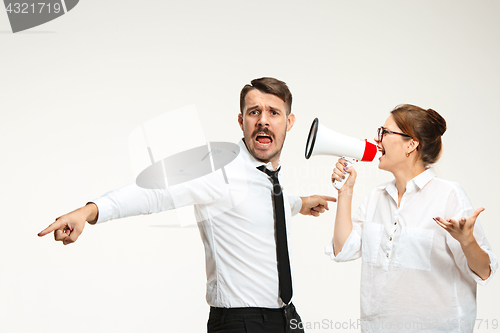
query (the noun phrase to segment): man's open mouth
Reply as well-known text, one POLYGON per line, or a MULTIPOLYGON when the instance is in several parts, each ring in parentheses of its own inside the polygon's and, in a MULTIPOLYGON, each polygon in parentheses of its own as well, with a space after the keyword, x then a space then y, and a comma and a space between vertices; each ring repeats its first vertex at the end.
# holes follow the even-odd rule
POLYGON ((269 134, 262 132, 259 133, 258 132, 255 139, 259 145, 264 146, 268 146, 272 143, 273 139, 272 138, 269 134))

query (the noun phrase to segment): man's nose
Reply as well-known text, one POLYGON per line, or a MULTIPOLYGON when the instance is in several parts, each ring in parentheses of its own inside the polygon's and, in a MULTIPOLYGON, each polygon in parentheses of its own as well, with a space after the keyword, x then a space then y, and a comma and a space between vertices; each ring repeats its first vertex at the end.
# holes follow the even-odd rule
POLYGON ((258 122, 258 125, 261 126, 268 126, 269 124, 269 120, 268 116, 266 112, 262 112, 260 115, 258 122))

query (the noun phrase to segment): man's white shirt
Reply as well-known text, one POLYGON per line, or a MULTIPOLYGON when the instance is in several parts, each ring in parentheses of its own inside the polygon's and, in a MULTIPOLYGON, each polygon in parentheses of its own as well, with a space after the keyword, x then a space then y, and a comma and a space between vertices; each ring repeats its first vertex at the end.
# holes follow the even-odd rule
MULTIPOLYGON (((205 249, 206 259, 207 289, 206 300, 211 307, 257 307, 278 308, 284 305, 279 296, 275 233, 274 208, 272 194, 272 182, 268 176, 256 168, 265 164, 255 159, 248 151, 243 141, 239 141, 239 155, 225 167, 205 176, 180 184, 165 188, 145 189, 133 184, 109 192, 94 201, 99 211, 97 223, 134 215, 147 214, 193 205, 194 212, 205 249)), ((287 239, 290 240, 290 218, 300 211, 302 203, 300 197, 288 196, 284 192, 285 215, 287 227, 287 239)), ((269 162, 266 167, 273 170, 269 162)))

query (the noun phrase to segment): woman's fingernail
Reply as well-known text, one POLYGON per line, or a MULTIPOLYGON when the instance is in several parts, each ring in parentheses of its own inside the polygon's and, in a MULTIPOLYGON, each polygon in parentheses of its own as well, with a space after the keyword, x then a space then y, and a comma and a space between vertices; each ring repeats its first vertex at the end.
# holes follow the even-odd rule
POLYGON ((344 166, 347 167, 347 163, 345 162, 344 161, 344 166))
POLYGON ((344 167, 344 171, 347 171, 349 169, 346 167, 344 167))

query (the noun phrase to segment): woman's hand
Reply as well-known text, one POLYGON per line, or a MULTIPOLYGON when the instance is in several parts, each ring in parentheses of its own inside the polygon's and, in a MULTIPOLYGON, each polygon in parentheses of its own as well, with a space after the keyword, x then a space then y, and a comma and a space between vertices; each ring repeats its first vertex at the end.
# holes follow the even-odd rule
POLYGON ((474 225, 478 216, 485 208, 480 208, 475 210, 473 214, 468 218, 460 218, 458 222, 450 218, 445 220, 439 217, 433 219, 454 238, 460 243, 470 269, 483 280, 486 280, 491 274, 490 261, 489 256, 478 244, 473 234, 474 225))
POLYGON ((478 216, 485 208, 477 208, 474 212, 469 218, 462 217, 457 221, 453 219, 447 219, 445 220, 439 217, 434 218, 438 225, 439 225, 444 229, 455 239, 460 242, 461 245, 466 245, 476 241, 473 235, 473 231, 476 220, 478 216))
POLYGON ((340 158, 336 164, 332 174, 332 184, 336 180, 341 181, 348 176, 350 176, 345 183, 339 191, 339 194, 350 190, 351 194, 354 186, 357 175, 355 170, 352 165, 348 167, 345 159, 340 158), (350 175, 345 174, 350 172, 350 175))

